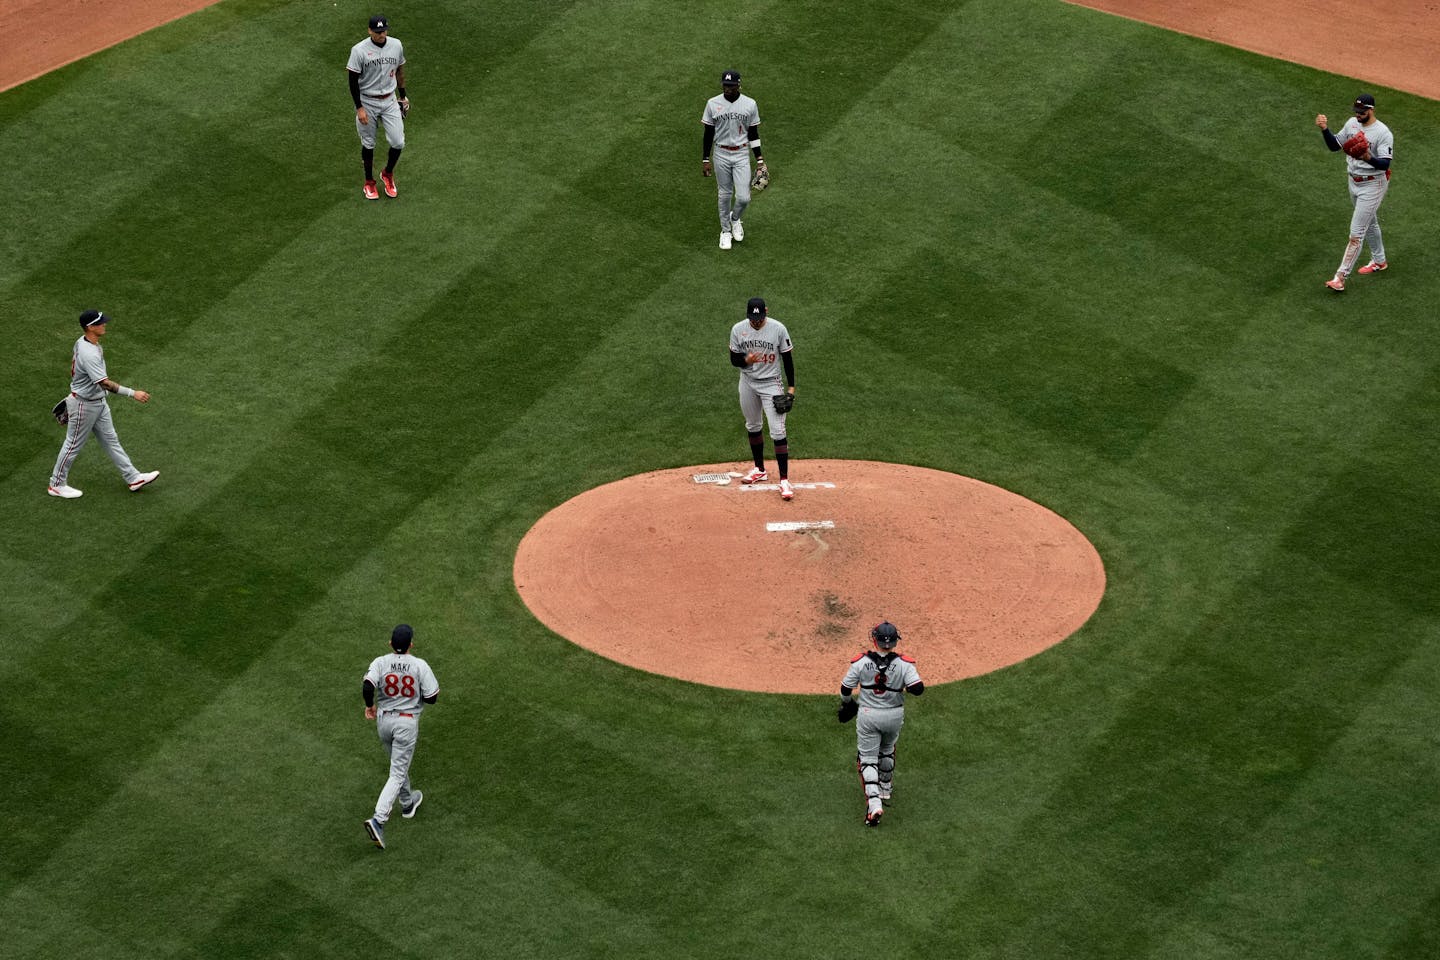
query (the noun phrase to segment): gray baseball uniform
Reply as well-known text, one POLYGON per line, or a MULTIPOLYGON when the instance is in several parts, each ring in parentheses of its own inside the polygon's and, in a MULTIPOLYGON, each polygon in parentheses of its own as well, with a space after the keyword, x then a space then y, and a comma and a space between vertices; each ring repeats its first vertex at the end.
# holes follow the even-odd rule
POLYGON ((786 414, 778 413, 767 399, 785 391, 781 355, 793 351, 793 344, 785 325, 768 316, 764 325, 757 331, 747 319, 737 322, 730 333, 729 350, 733 353, 762 355, 758 362, 740 368, 739 385, 739 400, 748 433, 759 431, 768 418, 772 440, 780 441, 786 438, 786 414))
POLYGON ((722 234, 731 233, 733 221, 741 220, 751 199, 751 172, 749 128, 761 123, 756 101, 742 92, 733 103, 720 94, 707 101, 701 119, 704 124, 714 128, 714 151, 710 158, 717 183, 719 216, 722 234))
MULTIPOLYGON (((1373 262, 1385 264, 1386 258, 1378 217, 1378 209, 1388 190, 1390 173, 1388 168, 1382 170, 1361 159, 1346 155, 1349 194, 1353 209, 1347 246, 1337 273, 1343 278, 1349 276, 1361 252, 1361 240, 1368 244, 1373 262)), ((1334 136, 1342 144, 1356 133, 1363 131, 1370 144, 1371 155, 1377 158, 1393 158, 1393 135, 1387 125, 1375 118, 1366 126, 1352 115, 1334 136)))
POLYGON ((853 660, 842 681, 842 687, 859 690, 859 711, 856 717, 857 737, 857 763, 868 804, 873 808, 882 801, 889 799, 893 786, 896 746, 904 721, 904 689, 922 681, 912 658, 897 653, 876 651, 864 652, 853 660))
POLYGON ((356 128, 363 148, 375 149, 377 125, 383 125, 387 142, 392 149, 403 149, 405 143, 403 114, 395 97, 397 87, 396 70, 406 63, 401 42, 393 37, 387 37, 384 46, 378 46, 368 37, 352 47, 347 65, 348 70, 359 75, 359 90, 369 123, 363 124, 356 117, 356 128))
POLYGON ((431 668, 425 660, 408 653, 397 653, 393 651, 373 660, 364 677, 375 687, 375 701, 378 736, 389 759, 389 776, 376 804, 374 820, 383 825, 387 821, 397 799, 404 808, 411 804, 412 790, 409 771, 418 738, 418 722, 425 705, 422 698, 438 695, 439 685, 431 668))
POLYGON ((99 384, 108 377, 102 347, 82 337, 75 342, 72 354, 70 395, 66 400, 69 417, 66 437, 51 474, 50 485, 52 489, 66 486, 69 472, 76 457, 93 432, 127 484, 135 483, 141 476, 119 442, 113 423, 105 392, 99 384))

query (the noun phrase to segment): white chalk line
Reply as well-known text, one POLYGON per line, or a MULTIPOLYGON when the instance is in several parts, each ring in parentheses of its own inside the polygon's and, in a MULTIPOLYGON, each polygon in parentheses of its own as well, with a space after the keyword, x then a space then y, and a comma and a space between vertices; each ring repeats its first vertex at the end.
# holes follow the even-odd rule
MULTIPOLYGON (((791 482, 791 487, 798 490, 815 489, 835 489, 837 484, 830 482, 815 482, 811 483, 797 482, 791 482)), ((758 483, 760 484, 744 485, 739 488, 743 491, 748 490, 775 491, 779 490, 779 484, 758 483)))
POLYGON ((819 521, 791 521, 767 522, 766 526, 767 532, 787 532, 818 529, 835 529, 835 522, 831 520, 823 520, 819 521))

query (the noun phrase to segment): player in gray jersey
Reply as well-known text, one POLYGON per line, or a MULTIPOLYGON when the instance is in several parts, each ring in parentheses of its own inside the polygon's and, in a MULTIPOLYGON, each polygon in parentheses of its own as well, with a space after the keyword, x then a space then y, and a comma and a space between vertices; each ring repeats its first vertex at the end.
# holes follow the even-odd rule
POLYGON ((869 631, 875 649, 857 656, 851 663, 841 683, 840 720, 856 715, 857 733, 857 764, 866 798, 865 825, 877 826, 892 795, 896 746, 904 721, 904 699, 906 693, 917 696, 923 694, 924 686, 912 658, 894 652, 900 638, 896 626, 884 621, 869 631), (858 710, 851 694, 858 689, 858 710))
POLYGON ((714 175, 717 181, 719 214, 721 230, 719 245, 724 250, 732 249, 732 241, 744 241, 745 233, 742 217, 751 199, 751 169, 747 146, 753 154, 758 169, 765 167, 758 130, 760 119, 756 102, 741 92, 739 71, 727 70, 722 75, 722 93, 707 101, 701 120, 704 127, 702 146, 702 173, 707 178, 714 175))
POLYGON ((788 444, 787 425, 788 408, 777 409, 775 403, 783 394, 792 404, 795 393, 795 376, 790 335, 784 325, 769 316, 765 300, 757 297, 747 301, 746 318, 732 326, 729 342, 731 364, 739 369, 739 402, 744 417, 754 466, 740 478, 742 483, 751 484, 768 480, 768 473, 765 466, 762 428, 767 418, 774 447, 782 499, 791 500, 794 495, 788 476, 788 444))
POLYGON ((1394 137, 1388 126, 1374 116, 1375 103, 1373 95, 1361 93, 1353 103, 1354 116, 1346 120, 1338 134, 1330 132, 1326 115, 1318 114, 1315 121, 1330 151, 1346 150, 1347 184, 1353 211, 1347 244, 1337 271, 1325 286, 1334 292, 1342 292, 1365 243, 1369 245, 1372 260, 1357 271, 1363 276, 1385 271, 1388 265, 1378 218, 1378 210, 1388 190, 1393 158, 1394 137))
POLYGON ((158 478, 159 471, 141 472, 135 467, 119 442, 105 394, 109 392, 130 397, 141 403, 149 403, 149 392, 120 385, 108 377, 100 339, 106 334, 110 317, 98 310, 85 310, 78 319, 84 334, 73 345, 71 369, 71 388, 65 402, 67 417, 67 434, 49 480, 48 493, 58 498, 71 499, 82 497, 82 491, 68 484, 68 475, 78 453, 92 434, 97 438, 133 493, 158 478))
POLYGON ((356 108, 355 122, 362 146, 362 160, 365 176, 363 194, 368 199, 379 199, 373 172, 373 162, 377 126, 383 125, 389 148, 388 158, 380 177, 386 193, 391 198, 398 196, 393 172, 405 144, 404 122, 410 108, 405 88, 404 67, 406 62, 401 41, 388 36, 388 17, 377 15, 369 19, 369 37, 352 46, 347 66, 348 84, 356 108))
POLYGON ((413 642, 413 629, 405 623, 393 628, 390 645, 393 652, 372 661, 364 677, 362 689, 366 719, 376 720, 379 738, 389 759, 389 776, 377 802, 374 816, 364 821, 366 833, 377 847, 385 849, 384 827, 398 798, 403 818, 413 818, 423 799, 423 793, 412 788, 409 771, 418 738, 419 717, 425 706, 435 704, 440 687, 429 664, 409 652, 413 642))

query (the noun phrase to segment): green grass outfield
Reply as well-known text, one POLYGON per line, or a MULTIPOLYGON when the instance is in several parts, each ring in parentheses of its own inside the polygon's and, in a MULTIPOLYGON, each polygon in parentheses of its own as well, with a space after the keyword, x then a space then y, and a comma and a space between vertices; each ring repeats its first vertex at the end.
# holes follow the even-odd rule
MULTIPOLYGON (((412 114, 397 201, 363 202, 343 64, 371 9, 357 1, 230 0, 0 96, 7 193, 0 225, 0 627, 5 648, 0 908, 10 958, 488 957, 1419 958, 1440 953, 1440 600, 1437 596, 1440 243, 1440 104, 1379 88, 1379 115, 1397 131, 1396 181, 1381 211, 1393 269, 1334 297, 1321 288, 1341 254, 1349 213, 1340 158, 1323 150, 1313 114, 1342 115, 1362 84, 1047 0, 948 2, 399 2, 384 6, 408 52, 412 114), (831 698, 732 693, 626 670, 551 635, 522 606, 509 575, 516 543, 542 513, 595 484, 653 469, 745 457, 725 339, 746 298, 759 294, 794 331, 802 398, 792 422, 795 456, 880 459, 951 470, 1014 490, 1070 518, 1104 556, 1109 592, 1086 628, 1040 657, 988 677, 935 687, 910 710, 893 811, 879 831, 862 828, 850 730, 834 723, 831 698), (360 717, 359 676, 399 620, 413 622, 446 692, 427 719, 414 773, 427 804, 376 852, 360 830, 384 776, 373 728, 360 717), (156 398, 114 405, 122 442, 161 481, 132 497, 93 444, 72 472, 79 502, 43 494, 61 436, 46 411, 62 395, 78 312, 94 304, 117 316, 105 345, 112 373, 156 398), (699 177, 700 111, 730 66, 760 103, 775 185, 752 206, 746 242, 720 255, 713 183, 699 177)), ((738 602, 763 603, 768 586, 730 569, 738 602)))

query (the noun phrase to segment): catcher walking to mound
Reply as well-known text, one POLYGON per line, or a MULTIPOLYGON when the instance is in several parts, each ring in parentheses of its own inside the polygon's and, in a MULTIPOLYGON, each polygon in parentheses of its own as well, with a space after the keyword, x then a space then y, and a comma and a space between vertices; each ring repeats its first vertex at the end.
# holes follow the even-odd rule
POLYGON ((1363 276, 1388 269, 1378 217, 1378 209, 1388 190, 1393 151, 1393 136, 1389 128, 1374 116, 1375 101, 1371 94, 1361 94, 1353 104, 1354 116, 1346 120, 1338 134, 1330 132, 1326 115, 1318 114, 1315 121, 1330 151, 1343 151, 1346 155, 1349 194, 1353 208, 1348 240, 1342 260, 1334 276, 1325 287, 1341 293, 1360 254, 1362 243, 1368 244, 1372 260, 1358 271, 1363 276))
POLYGON ((895 652, 900 636, 896 627, 887 621, 876 625, 869 633, 875 649, 861 654, 852 661, 841 683, 841 700, 837 715, 841 723, 856 717, 857 765, 866 799, 865 825, 877 827, 892 796, 897 742, 904 722, 904 697, 906 693, 917 696, 923 694, 924 686, 913 659, 895 652), (852 692, 858 689, 859 700, 852 699, 852 692))
POLYGON ((732 327, 729 340, 730 362, 739 369, 739 399, 746 426, 754 466, 740 478, 743 484, 753 484, 769 479, 765 466, 762 428, 768 419, 776 457, 780 492, 783 499, 791 500, 795 494, 788 480, 788 455, 787 416, 794 404, 795 384, 792 343, 786 326, 769 317, 765 300, 756 296, 748 301, 745 318, 732 327), (782 386, 781 367, 788 389, 782 386))
POLYGON ((758 130, 760 119, 756 101, 740 93, 740 73, 731 69, 722 73, 722 93, 707 101, 701 120, 704 127, 702 146, 702 173, 707 178, 714 175, 717 181, 721 233, 719 242, 720 250, 730 250, 733 242, 743 241, 746 233, 741 219, 751 199, 751 188, 762 191, 769 183, 769 173, 763 158, 758 130), (754 154, 756 171, 752 181, 748 147, 754 154))

